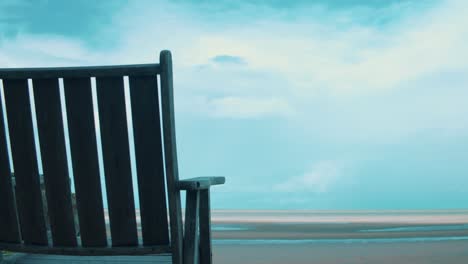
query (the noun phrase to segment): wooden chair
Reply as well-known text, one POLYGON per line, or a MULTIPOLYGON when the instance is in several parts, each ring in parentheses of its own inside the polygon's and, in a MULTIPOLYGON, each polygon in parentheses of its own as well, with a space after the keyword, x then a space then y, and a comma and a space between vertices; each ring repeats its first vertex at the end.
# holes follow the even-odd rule
POLYGON ((4 90, 5 106, 0 102, 0 250, 42 254, 93 256, 172 254, 172 263, 211 263, 210 204, 210 186, 225 183, 224 177, 202 177, 179 181, 176 145, 173 94, 172 58, 169 51, 161 51, 159 64, 85 67, 0 69, 0 78, 4 90), (124 88, 124 80, 128 77, 129 84, 136 165, 141 221, 141 232, 137 227, 132 180, 124 88), (104 172, 108 206, 109 226, 106 225, 100 178, 92 90, 94 80, 96 86, 104 172), (45 212, 39 180, 29 89, 31 83, 33 88, 40 152, 42 161, 47 211, 45 212), (63 84, 73 174, 76 196, 76 209, 72 204, 64 128, 62 102, 59 82, 63 84), (16 185, 13 189, 7 148, 4 109, 6 109, 16 185), (180 194, 183 189, 187 192, 184 231, 183 226, 180 194), (77 219, 79 223, 79 235, 75 227, 77 219), (160 79, 160 90, 158 86, 158 75, 160 79))

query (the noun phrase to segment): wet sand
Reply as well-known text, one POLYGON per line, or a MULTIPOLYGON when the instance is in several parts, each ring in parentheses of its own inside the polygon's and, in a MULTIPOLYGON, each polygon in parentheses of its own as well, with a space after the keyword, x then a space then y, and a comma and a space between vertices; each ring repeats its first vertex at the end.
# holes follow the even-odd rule
POLYGON ((214 263, 227 264, 249 263, 262 264, 278 264, 282 263, 301 264, 319 263, 324 264, 393 264, 400 263, 423 264, 459 264, 468 263, 468 241, 450 241, 448 242, 427 242, 409 243, 361 244, 342 244, 286 245, 215 245, 213 255, 214 263))
POLYGON ((431 228, 425 231, 414 231, 410 232, 406 231, 372 232, 374 230, 381 230, 392 229, 397 230, 400 228, 415 227, 416 229, 420 227, 434 227, 434 229, 438 227, 456 227, 462 225, 454 224, 435 224, 429 225, 393 223, 362 223, 338 224, 316 223, 303 223, 299 224, 295 223, 223 223, 222 226, 233 227, 234 231, 216 231, 216 223, 214 226, 213 238, 218 239, 352 239, 393 238, 435 237, 468 236, 468 224, 464 228, 449 230, 431 230, 431 228))

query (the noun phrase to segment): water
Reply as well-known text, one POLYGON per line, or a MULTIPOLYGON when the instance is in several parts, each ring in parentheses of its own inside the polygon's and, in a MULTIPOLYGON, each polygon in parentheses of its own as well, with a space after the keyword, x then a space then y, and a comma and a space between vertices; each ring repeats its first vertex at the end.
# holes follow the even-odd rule
POLYGON ((214 240, 212 244, 219 245, 266 245, 309 244, 346 244, 355 243, 359 244, 378 243, 390 243, 413 242, 432 242, 455 241, 468 241, 468 236, 453 236, 451 237, 421 237, 399 238, 381 238, 359 239, 230 239, 214 240))
POLYGON ((468 211, 459 210, 455 211, 304 211, 239 211, 214 211, 213 216, 214 222, 212 229, 216 236, 215 244, 230 244, 249 245, 272 244, 313 244, 320 243, 324 244, 337 243, 380 243, 454 241, 463 241, 468 239, 468 211))
POLYGON ((243 226, 235 225, 226 226, 224 225, 213 225, 212 227, 212 231, 246 231, 251 229, 251 228, 243 226))
POLYGON ((464 230, 468 230, 468 224, 464 224, 462 225, 440 225, 420 226, 416 226, 398 227, 392 228, 372 229, 360 230, 360 232, 408 232, 429 231, 447 231, 464 230))

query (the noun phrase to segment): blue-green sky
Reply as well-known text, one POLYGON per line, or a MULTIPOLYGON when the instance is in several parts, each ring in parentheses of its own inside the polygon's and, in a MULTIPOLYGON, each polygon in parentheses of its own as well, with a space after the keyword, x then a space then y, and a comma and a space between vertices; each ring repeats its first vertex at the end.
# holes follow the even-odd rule
POLYGON ((225 175, 228 180, 225 186, 213 189, 213 204, 216 208, 284 209, 415 209, 468 208, 468 8, 468 1, 417 0, 411 1, 343 0, 239 1, 123 1, 1 0, 0 5, 0 67, 47 66, 156 62, 160 50, 169 49, 173 52, 174 64, 177 135, 181 178, 203 175, 225 175))

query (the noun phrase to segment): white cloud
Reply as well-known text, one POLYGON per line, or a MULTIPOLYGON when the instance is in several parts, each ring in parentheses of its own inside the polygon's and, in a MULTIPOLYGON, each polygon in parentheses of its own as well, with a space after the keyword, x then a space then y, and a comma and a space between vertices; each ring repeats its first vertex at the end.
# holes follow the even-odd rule
POLYGON ((214 99, 209 102, 210 106, 210 114, 215 117, 225 118, 256 118, 268 116, 286 116, 292 114, 293 111, 286 101, 278 98, 253 98, 231 97, 223 97, 225 98, 214 99))
POLYGON ((60 36, 53 35, 19 34, 12 38, 0 38, 0 67, 40 67, 86 65, 106 64, 108 61, 105 55, 94 52, 88 50, 81 41, 60 36))
MULTIPOLYGON (((287 17, 282 10, 260 6, 239 4, 240 10, 232 10, 226 14, 227 18, 236 16, 243 17, 243 11, 256 15, 251 18, 224 25, 222 21, 215 23, 183 4, 163 1, 136 4, 132 2, 115 15, 110 28, 118 28, 120 33, 104 28, 95 30, 111 43, 116 43, 112 49, 95 51, 87 47, 79 40, 53 36, 21 34, 12 39, 3 38, 0 42, 0 67, 46 66, 154 62, 158 60, 158 51, 165 48, 173 50, 177 99, 186 113, 194 112, 208 116, 246 118, 255 118, 275 115, 285 117, 297 116, 284 113, 302 113, 307 118, 316 115, 314 105, 316 98, 330 103, 328 107, 340 106, 340 99, 381 91, 406 89, 411 81, 417 86, 417 82, 435 74, 454 71, 468 72, 468 18, 465 14, 468 9, 468 1, 447 0, 429 8, 411 4, 396 4, 378 8, 350 8, 345 11, 336 11, 316 6, 290 10, 287 17), (211 60, 221 54, 241 57, 248 63, 239 67, 225 67, 221 65, 197 70, 197 65, 209 65, 211 60), (364 22, 375 18, 390 17, 390 22, 383 24, 364 22)), ((358 113, 363 127, 376 127, 367 120, 379 119, 379 113, 374 109, 365 109, 358 113)), ((450 108, 450 104, 440 104, 436 110, 430 105, 421 110, 415 117, 438 115, 439 111, 450 108)), ((347 111, 337 120, 333 117, 340 109, 327 113, 327 123, 355 120, 347 111)), ((404 130, 420 123, 410 119, 399 127, 404 130)), ((426 128, 428 124, 421 124, 420 129, 426 128)), ((393 112, 389 107, 384 114, 393 112)), ((299 123, 306 124, 304 117, 299 123)), ((446 116, 453 116, 451 111, 446 116)), ((389 122, 394 127, 399 125, 389 122)))
MULTIPOLYGON (((466 1, 449 0, 430 9, 415 7, 404 16, 393 21, 388 25, 364 24, 361 17, 373 17, 376 11, 380 15, 397 14, 407 9, 407 5, 392 5, 378 9, 351 8, 347 13, 313 7, 296 10, 295 19, 284 19, 276 14, 283 11, 247 5, 248 9, 263 11, 261 16, 249 22, 221 26, 191 13, 186 6, 166 2, 130 4, 116 15, 113 23, 114 27, 120 28, 120 36, 116 36, 119 44, 117 49, 107 51, 105 55, 94 58, 96 54, 84 48, 80 41, 52 36, 38 36, 22 35, 1 45, 3 49, 12 52, 11 58, 19 59, 19 63, 9 62, 19 66, 28 61, 22 58, 24 53, 42 58, 44 64, 57 63, 57 58, 76 63, 92 61, 127 62, 156 61, 156 51, 165 48, 173 49, 175 58, 175 66, 181 68, 204 64, 220 54, 243 57, 248 61, 250 70, 270 71, 286 77, 302 92, 313 92, 324 87, 335 91, 359 91, 364 89, 394 88, 401 82, 418 78, 436 71, 468 68, 468 52, 465 44, 468 40, 468 5, 466 1), (310 16, 309 11, 318 16, 310 16)), ((105 28, 96 30, 107 36, 105 28)), ((242 16, 241 12, 231 11, 236 15, 242 16)))
POLYGON ((288 118, 296 114, 294 107, 292 106, 286 101, 280 98, 274 97, 267 98, 242 96, 223 96, 211 98, 207 96, 186 96, 179 100, 178 111, 182 112, 186 114, 189 113, 210 118, 247 119, 256 119, 268 117, 273 117, 288 118))
POLYGON ((342 175, 342 166, 338 162, 331 160, 324 160, 316 163, 306 172, 302 175, 297 177, 292 177, 285 181, 274 186, 272 190, 283 192, 300 192, 304 191, 306 192, 323 193, 328 191, 332 186, 342 175))
MULTIPOLYGON (((151 60, 155 54, 148 54, 148 50, 156 50, 167 47, 173 50, 176 76, 176 85, 187 112, 193 112, 201 108, 210 110, 197 112, 213 116, 213 102, 218 116, 230 117, 234 115, 246 118, 259 116, 265 109, 272 109, 271 98, 281 98, 279 105, 293 107, 295 112, 303 115, 298 122, 304 126, 313 122, 313 129, 324 126, 337 130, 364 137, 374 134, 386 135, 388 130, 394 134, 404 134, 408 131, 423 130, 435 123, 447 128, 445 118, 430 119, 443 111, 453 120, 458 112, 468 112, 466 106, 450 112, 443 109, 452 107, 447 96, 436 108, 428 105, 408 116, 404 111, 411 110, 411 104, 405 103, 404 108, 386 103, 383 99, 388 91, 409 90, 409 83, 422 90, 431 76, 448 72, 468 72, 468 18, 465 14, 468 9, 468 1, 449 0, 428 5, 409 2, 378 8, 351 8, 343 12, 314 7, 288 11, 295 14, 293 19, 284 18, 284 11, 249 5, 239 11, 231 10, 227 16, 243 16, 242 11, 261 14, 254 19, 246 19, 224 25, 205 19, 182 5, 158 3, 153 6, 163 6, 171 12, 157 12, 163 9, 131 5, 119 15, 116 24, 122 26, 123 45, 119 54, 130 60, 151 60), (237 68, 207 68, 199 72, 191 70, 196 65, 204 65, 220 54, 243 57, 248 63, 241 71, 237 68), (363 104, 373 108, 350 111, 343 107, 356 108, 354 99, 371 93, 371 100, 380 99, 385 103, 377 108, 371 104, 363 104), (248 73, 264 72, 283 80, 281 83, 253 78, 248 73), (307 120, 318 115, 314 104, 326 105, 331 110, 318 118, 327 120, 307 120), (391 17, 385 24, 364 22, 383 17, 391 17), (250 101, 252 97, 264 101, 256 106, 250 101), (247 107, 238 108, 241 99, 247 107), (395 106, 399 109, 396 116, 392 116, 395 106), (141 14, 137 19, 131 16, 136 13, 141 14), (351 125, 342 127, 338 122, 351 125), (141 27, 144 23, 154 27, 141 27), (237 99, 216 99, 224 97, 237 99)), ((441 87, 434 95, 443 93, 453 87, 441 87)), ((415 105, 419 105, 417 96, 412 93, 415 105)), ((283 116, 284 111, 272 111, 283 116)), ((326 134, 332 132, 323 128, 326 134)))
MULTIPOLYGON (((324 87, 335 92, 358 92, 369 90, 396 88, 402 82, 423 77, 434 72, 455 69, 468 69, 468 52, 465 44, 468 40, 468 18, 466 14, 468 3, 459 1, 446 1, 446 3, 427 10, 413 11, 408 17, 404 17, 387 26, 375 25, 365 25, 355 21, 358 20, 352 12, 346 15, 350 25, 343 27, 336 23, 327 24, 327 20, 323 23, 313 19, 303 19, 298 22, 281 21, 275 20, 255 24, 248 28, 234 28, 221 32, 200 35, 199 45, 193 45, 197 50, 198 57, 208 57, 223 52, 231 54, 238 54, 246 58, 253 69, 269 69, 285 76, 299 87, 301 93, 312 93, 318 88, 324 87)), ((326 14, 331 17, 341 15, 332 13, 326 14)), ((396 12, 392 6, 388 12, 396 12)), ((370 12, 365 16, 372 16, 370 12)))

